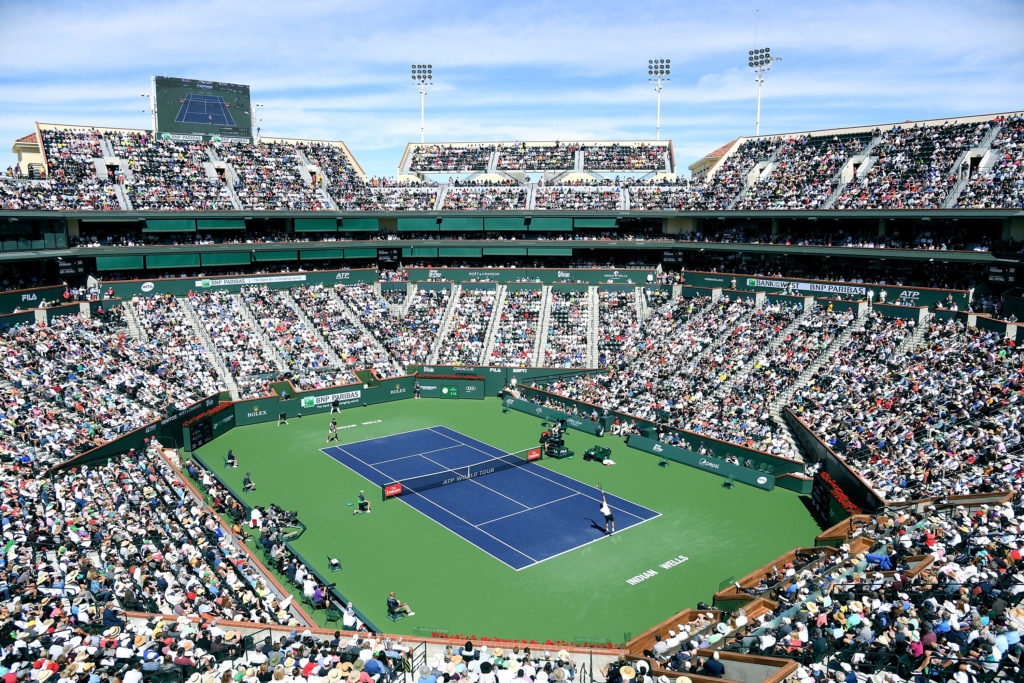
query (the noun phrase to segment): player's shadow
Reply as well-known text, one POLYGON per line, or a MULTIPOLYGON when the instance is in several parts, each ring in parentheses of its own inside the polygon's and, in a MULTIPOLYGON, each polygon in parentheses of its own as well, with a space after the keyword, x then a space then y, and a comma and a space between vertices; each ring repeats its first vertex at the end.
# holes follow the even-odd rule
POLYGON ((591 523, 591 527, 599 531, 603 534, 607 534, 603 524, 600 524, 595 520, 586 516, 585 519, 591 523))

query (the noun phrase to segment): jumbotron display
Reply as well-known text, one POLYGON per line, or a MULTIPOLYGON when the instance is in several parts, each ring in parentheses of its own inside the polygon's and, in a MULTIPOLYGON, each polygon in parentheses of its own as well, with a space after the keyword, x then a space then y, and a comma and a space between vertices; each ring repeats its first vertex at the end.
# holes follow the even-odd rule
POLYGON ((250 89, 248 85, 157 76, 153 79, 156 125, 158 133, 174 136, 193 136, 252 139, 250 89))

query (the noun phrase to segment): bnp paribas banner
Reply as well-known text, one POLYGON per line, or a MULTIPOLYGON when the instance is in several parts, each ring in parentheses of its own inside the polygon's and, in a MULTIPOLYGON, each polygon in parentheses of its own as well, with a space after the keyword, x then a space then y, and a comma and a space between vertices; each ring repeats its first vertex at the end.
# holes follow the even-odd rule
POLYGON ((306 396, 301 398, 301 407, 304 409, 313 409, 332 405, 337 401, 339 407, 345 407, 358 404, 361 401, 362 391, 358 389, 312 396, 306 396))
POLYGON ((937 289, 887 284, 756 277, 740 274, 685 271, 685 285, 756 291, 777 292, 791 292, 795 294, 819 298, 836 297, 847 299, 851 297, 867 300, 869 292, 874 292, 874 302, 894 304, 898 301, 914 306, 945 307, 951 299, 962 311, 967 307, 969 291, 937 289))
POLYGON ((264 285, 274 289, 283 289, 305 285, 322 285, 329 288, 337 284, 348 284, 369 283, 377 281, 377 271, 373 269, 348 269, 332 271, 319 271, 243 276, 234 276, 199 278, 152 279, 122 281, 103 281, 100 288, 104 291, 112 288, 116 297, 129 299, 137 295, 170 294, 178 296, 194 292, 221 290, 236 292, 244 286, 257 285, 264 285))
POLYGON ((646 284, 649 275, 653 275, 652 269, 543 269, 500 268, 492 269, 451 268, 408 268, 409 281, 414 282, 443 280, 453 282, 489 281, 502 283, 533 282, 548 284, 559 282, 577 282, 589 284, 646 284))

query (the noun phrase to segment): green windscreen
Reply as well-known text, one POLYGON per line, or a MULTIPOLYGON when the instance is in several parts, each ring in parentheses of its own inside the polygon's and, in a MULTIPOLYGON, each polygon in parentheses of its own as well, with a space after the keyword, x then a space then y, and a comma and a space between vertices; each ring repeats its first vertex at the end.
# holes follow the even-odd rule
POLYGON ((212 265, 248 265, 251 261, 251 257, 249 252, 212 252, 201 254, 201 265, 205 266, 212 265))
POLYGON ((200 230, 244 230, 246 226, 244 219, 238 218, 234 219, 199 219, 197 222, 197 228, 200 230))
POLYGON ((353 232, 377 232, 379 229, 378 219, 374 218, 345 218, 341 220, 340 230, 344 231, 353 232))
POLYGON ((146 255, 146 268, 191 267, 200 266, 200 255, 197 253, 187 253, 182 254, 170 253, 166 254, 146 255))
POLYGON ((464 248, 466 247, 448 248, 442 247, 438 249, 438 256, 459 257, 477 257, 481 256, 481 248, 464 248))
POLYGON ((254 258, 256 262, 297 260, 299 253, 295 250, 271 250, 269 251, 256 251, 254 258))
POLYGON ((523 218, 519 217, 486 217, 484 220, 484 227, 486 231, 506 231, 521 232, 525 230, 525 222, 523 218))
POLYGON ((587 217, 583 218, 578 218, 574 219, 574 227, 579 228, 614 228, 617 226, 617 222, 615 218, 596 217, 587 217))
POLYGON ((142 269, 144 265, 143 262, 143 256, 100 256, 96 257, 96 266, 98 271, 107 271, 125 269, 142 269))
POLYGON ((196 232, 196 220, 190 220, 178 219, 170 220, 146 220, 142 233, 179 233, 196 232))
POLYGON ((563 217, 532 217, 529 231, 571 231, 573 226, 573 222, 571 218, 563 217))

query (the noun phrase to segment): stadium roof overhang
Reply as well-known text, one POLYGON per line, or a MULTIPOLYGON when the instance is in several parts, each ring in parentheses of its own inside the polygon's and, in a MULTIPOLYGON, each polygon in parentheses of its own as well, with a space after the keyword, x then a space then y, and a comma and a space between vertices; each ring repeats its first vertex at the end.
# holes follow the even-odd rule
POLYGON ((568 211, 546 210, 496 211, 437 211, 415 212, 408 211, 378 212, 356 211, 191 211, 185 213, 178 211, 66 211, 0 210, 0 218, 43 219, 72 218, 90 222, 137 221, 153 219, 205 218, 210 219, 240 218, 251 219, 297 218, 389 218, 434 216, 438 217, 453 216, 466 217, 531 216, 624 218, 700 218, 709 219, 756 218, 785 218, 830 219, 836 220, 892 218, 897 219, 977 219, 1024 218, 1024 209, 916 209, 912 210, 722 210, 690 211, 668 210, 640 211, 568 211))

